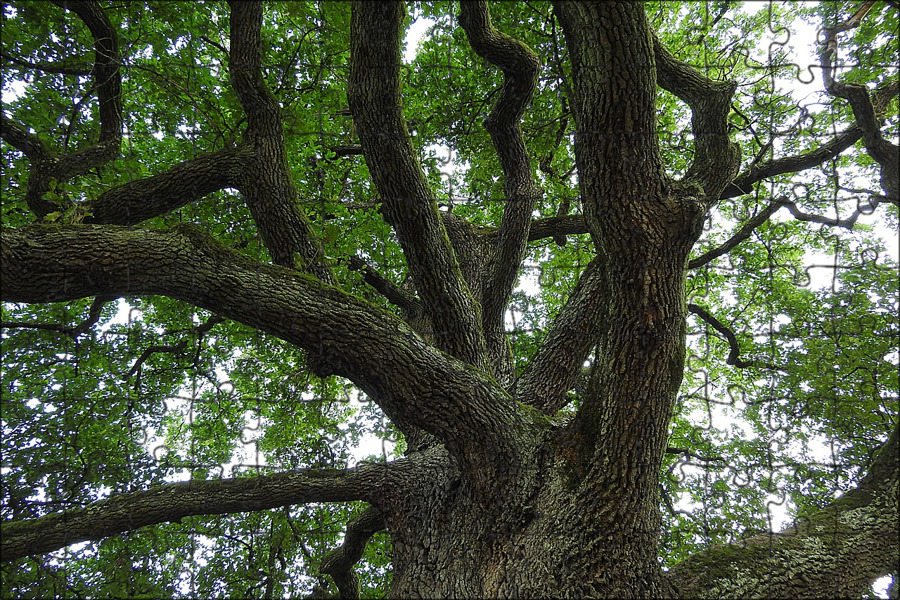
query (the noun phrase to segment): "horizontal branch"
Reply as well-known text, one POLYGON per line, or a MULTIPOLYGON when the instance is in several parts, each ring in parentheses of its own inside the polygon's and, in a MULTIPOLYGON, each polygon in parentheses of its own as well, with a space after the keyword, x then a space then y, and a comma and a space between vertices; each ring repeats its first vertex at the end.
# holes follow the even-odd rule
POLYGON ((770 219, 773 214, 785 206, 797 220, 816 223, 827 226, 833 226, 852 229, 859 217, 873 210, 883 201, 877 198, 871 199, 869 203, 859 204, 855 210, 849 217, 842 219, 821 216, 804 212, 794 202, 782 197, 777 199, 747 221, 731 238, 721 245, 688 262, 688 268, 692 269, 700 267, 731 251, 736 246, 750 237, 755 230, 770 219))
POLYGON ((35 329, 53 331, 58 332, 73 338, 85 333, 99 321, 103 307, 116 298, 105 296, 97 296, 91 305, 88 318, 81 323, 75 326, 67 326, 60 324, 33 322, 22 322, 0 321, 0 328, 6 328, 13 329, 17 328, 26 329, 35 329))
POLYGON ((585 220, 581 215, 571 215, 569 216, 563 216, 551 217, 532 221, 528 241, 530 242, 548 238, 553 238, 563 235, 573 235, 589 233, 589 229, 585 220))
POLYGON ((165 214, 189 204, 215 191, 238 186, 239 176, 246 162, 254 155, 245 145, 200 155, 176 165, 162 173, 123 184, 104 193, 86 207, 89 216, 84 219, 85 223, 124 225, 136 225, 148 219, 165 214))
POLYGON ((317 471, 289 472, 261 476, 214 480, 195 480, 166 484, 146 490, 120 494, 84 507, 25 521, 7 521, 0 524, 2 557, 4 562, 30 555, 50 552, 74 543, 99 539, 145 526, 168 522, 179 522, 187 516, 227 514, 263 510, 281 506, 313 502, 350 501, 368 499, 376 495, 383 483, 388 464, 365 464, 354 469, 317 471))

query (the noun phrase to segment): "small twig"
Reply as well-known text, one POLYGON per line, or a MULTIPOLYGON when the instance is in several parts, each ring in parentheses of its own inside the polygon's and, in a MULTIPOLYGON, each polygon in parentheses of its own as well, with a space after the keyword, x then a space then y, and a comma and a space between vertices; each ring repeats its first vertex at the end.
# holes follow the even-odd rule
POLYGON ((669 447, 665 449, 667 454, 677 454, 696 459, 706 463, 713 462, 725 462, 724 458, 717 456, 706 456, 700 455, 688 449, 675 447, 669 447))
POLYGON ((175 345, 154 345, 147 348, 141 355, 126 375, 125 379, 129 379, 134 375, 139 372, 144 362, 150 358, 153 354, 160 353, 171 353, 176 354, 183 351, 187 344, 187 340, 182 340, 181 342, 175 345))
POLYGON ((690 312, 697 315, 722 335, 726 340, 730 348, 730 352, 726 362, 729 365, 737 366, 739 368, 745 368, 755 365, 754 361, 747 361, 739 358, 740 352, 739 344, 734 333, 703 308, 695 304, 688 304, 688 308, 690 312))
POLYGON ((58 332, 71 337, 76 337, 86 332, 94 325, 98 322, 103 308, 105 304, 117 298, 114 297, 103 296, 98 296, 92 303, 88 317, 81 323, 73 327, 68 327, 57 324, 10 321, 0 321, 0 328, 15 329, 13 328, 46 330, 58 332))

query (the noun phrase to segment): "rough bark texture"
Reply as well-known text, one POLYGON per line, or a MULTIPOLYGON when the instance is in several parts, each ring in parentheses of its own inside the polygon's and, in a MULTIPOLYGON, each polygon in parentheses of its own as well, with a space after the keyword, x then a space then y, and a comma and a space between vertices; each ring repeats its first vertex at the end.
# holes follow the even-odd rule
MULTIPOLYGON (((737 148, 728 140, 727 115, 735 84, 711 81, 673 58, 653 35, 639 2, 559 2, 555 7, 571 60, 576 159, 584 215, 531 221, 539 190, 519 124, 535 90, 539 63, 531 49, 493 27, 486 2, 462 3, 459 21, 474 51, 503 72, 499 98, 485 124, 500 159, 507 198, 499 228, 486 231, 439 211, 417 159, 401 109, 400 46, 403 4, 364 1, 353 4, 348 97, 363 155, 381 200, 381 210, 403 248, 414 290, 400 289, 359 258, 349 262, 372 287, 399 308, 405 320, 332 286, 333 276, 298 201, 288 165, 279 105, 262 78, 260 35, 262 4, 231 2, 230 81, 247 116, 247 134, 238 146, 204 154, 160 174, 107 191, 91 204, 91 218, 83 225, 35 225, 2 231, 3 301, 56 302, 91 296, 166 295, 266 331, 309 351, 319 371, 347 377, 377 403, 409 439, 410 455, 391 464, 343 471, 176 484, 111 498, 79 510, 3 526, 3 559, 7 560, 188 515, 236 512, 304 502, 366 500, 373 506, 351 525, 346 541, 321 565, 348 598, 360 593, 352 568, 370 534, 385 527, 393 540, 393 597, 525 597, 810 596, 859 593, 878 575, 897 570, 897 431, 860 487, 786 532, 709 550, 665 574, 659 569, 659 475, 675 399, 685 364, 685 275, 689 256, 711 205, 769 173, 792 168, 776 161, 739 176, 737 148), (596 253, 524 375, 515 381, 502 319, 529 240, 589 232, 596 253), (262 266, 191 225, 165 231, 133 226, 228 186, 240 189, 274 264, 262 266), (655 101, 658 85, 673 92, 693 109, 694 160, 683 181, 666 178, 658 146, 655 101), (586 360, 593 351, 590 379, 575 415, 561 415, 586 360)), ((831 92, 849 98, 860 125, 803 162, 826 160, 862 136, 875 155, 884 144, 871 131, 872 116, 855 90, 832 85, 831 92)), ((116 86, 116 43, 97 4, 71 4, 97 38, 97 67, 116 86)), ((26 129, 3 120, 4 138, 32 159, 39 183, 53 155, 26 129)), ((103 153, 118 144, 122 110, 100 85, 103 153)), ((788 201, 768 207, 721 251, 729 250, 788 201)), ((39 218, 49 211, 38 188, 29 191, 29 205, 39 218)))

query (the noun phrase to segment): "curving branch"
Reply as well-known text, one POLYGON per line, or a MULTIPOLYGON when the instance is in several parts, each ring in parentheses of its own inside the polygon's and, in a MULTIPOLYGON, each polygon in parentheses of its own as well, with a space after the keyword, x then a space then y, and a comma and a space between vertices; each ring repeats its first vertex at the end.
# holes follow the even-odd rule
MULTIPOLYGON (((726 186, 720 196, 720 200, 751 193, 754 185, 764 179, 783 174, 802 171, 814 167, 834 158, 864 137, 864 130, 857 121, 853 126, 816 148, 793 156, 784 157, 757 164, 753 164, 726 186)), ((886 82, 876 88, 872 95, 872 104, 877 120, 883 119, 891 100, 900 93, 900 84, 895 80, 886 82)))
POLYGON ((82 222, 86 223, 124 225, 135 225, 154 217, 163 215, 189 204, 213 192, 239 185, 240 175, 248 161, 254 157, 252 152, 246 145, 235 148, 228 148, 199 156, 178 164, 160 174, 126 183, 104 193, 86 205, 85 209, 88 215, 82 222))
POLYGON ((438 346, 449 354, 489 371, 485 342, 481 327, 481 311, 462 274, 432 194, 422 172, 402 113, 400 95, 400 34, 404 11, 400 2, 361 2, 353 3, 351 18, 351 48, 348 99, 366 162, 382 201, 382 213, 397 235, 418 293, 432 323, 438 346))
POLYGON ((670 92, 689 105, 692 113, 692 130, 694 138, 694 158, 683 179, 700 182, 708 200, 715 201, 737 173, 740 163, 740 147, 730 141, 728 134, 728 116, 731 110, 731 100, 737 86, 734 82, 712 80, 689 65, 676 59, 654 35, 653 44, 657 70, 657 81, 660 87, 670 92))
MULTIPOLYGON (((534 180, 532 168, 520 126, 520 122, 534 95, 540 66, 540 61, 534 52, 523 43, 499 31, 492 25, 487 1, 460 2, 459 21, 474 51, 481 57, 502 70, 504 77, 497 102, 484 122, 498 156, 504 178, 506 203, 482 285, 483 326, 489 349, 495 363, 504 362, 499 356, 508 354, 506 337, 503 326, 504 316, 527 246, 532 212, 541 192, 534 180)), ((511 384, 512 374, 510 370, 500 383, 511 384)), ((505 369, 494 366, 498 374, 505 369)))
POLYGON ((88 28, 94 40, 95 59, 91 72, 94 80, 93 88, 96 92, 99 104, 100 131, 98 142, 66 155, 60 155, 42 142, 36 135, 28 133, 26 128, 4 117, 0 118, 0 135, 10 144, 23 152, 31 161, 29 179, 25 197, 26 203, 39 219, 61 208, 43 197, 54 181, 61 182, 84 173, 113 159, 119 154, 122 137, 122 98, 119 49, 117 35, 111 23, 98 3, 93 1, 68 1, 58 0, 53 3, 75 13, 88 28))
POLYGON ((102 538, 150 525, 167 522, 180 522, 183 518, 195 515, 225 514, 263 510, 286 505, 314 502, 348 501, 372 498, 377 498, 391 464, 367 464, 353 469, 293 472, 251 477, 215 480, 195 480, 166 484, 146 490, 119 494, 84 507, 23 521, 5 521, 0 523, 2 558, 4 562, 35 554, 50 552, 74 543, 102 538))
MULTIPOLYGON (((832 96, 848 100, 858 127, 862 130, 862 137, 868 153, 881 166, 882 186, 890 202, 900 205, 900 147, 886 140, 881 134, 880 127, 883 120, 883 108, 878 106, 881 98, 872 98, 864 84, 838 82, 834 77, 836 73, 836 59, 838 47, 837 34, 858 27, 874 4, 874 0, 869 0, 860 6, 851 17, 833 27, 824 28, 824 38, 821 53, 823 68, 823 77, 826 89, 832 96)), ((893 97, 900 89, 900 80, 892 79, 881 86, 893 97)))
POLYGON ((793 216, 800 221, 817 223, 827 226, 833 226, 852 229, 859 217, 864 214, 868 214, 882 202, 878 198, 872 198, 868 204, 859 204, 852 214, 844 219, 834 218, 811 214, 800 210, 796 203, 782 197, 775 200, 761 211, 749 219, 731 238, 721 245, 689 261, 688 265, 689 269, 701 267, 726 254, 739 244, 749 238, 756 229, 769 220, 772 215, 783 207, 787 207, 793 216))
POLYGON ((99 321, 103 307, 108 303, 116 299, 116 297, 110 296, 97 296, 91 305, 88 318, 76 326, 69 327, 58 324, 47 323, 25 322, 0 321, 0 328, 8 328, 35 329, 53 331, 61 333, 74 338, 86 332, 99 321))
POLYGON ((740 346, 734 333, 713 316, 705 309, 695 304, 689 303, 688 308, 689 312, 697 315, 704 321, 712 327, 726 339, 730 349, 726 364, 742 368, 753 366, 756 362, 744 360, 740 358, 740 346))
POLYGON ((262 51, 261 40, 262 6, 260 2, 232 2, 230 19, 231 39, 229 66, 232 86, 247 117, 248 124, 243 143, 253 151, 252 156, 243 160, 243 168, 238 172, 236 186, 247 203, 262 239, 277 265, 309 272, 327 283, 333 283, 333 276, 325 261, 324 251, 301 208, 288 163, 280 107, 277 100, 266 85, 262 75, 261 58, 262 51))
POLYGON ((359 598, 360 593, 358 576, 353 572, 353 567, 360 559, 364 553, 366 544, 373 534, 385 529, 386 525, 382 513, 376 508, 372 506, 366 508, 364 512, 352 520, 348 525, 343 544, 328 554, 323 560, 319 568, 320 572, 331 576, 338 588, 341 598, 351 600, 359 598))
POLYGON ((168 231, 86 225, 46 227, 36 226, 2 230, 0 270, 3 282, 1 300, 16 302, 55 302, 95 295, 134 295, 163 294, 268 332, 313 353, 335 373, 348 378, 369 395, 402 430, 419 427, 434 435, 471 468, 468 472, 489 478, 498 470, 515 464, 515 430, 524 433, 515 404, 489 377, 430 346, 396 316, 307 275, 260 263, 224 246, 195 226, 184 226, 168 231))

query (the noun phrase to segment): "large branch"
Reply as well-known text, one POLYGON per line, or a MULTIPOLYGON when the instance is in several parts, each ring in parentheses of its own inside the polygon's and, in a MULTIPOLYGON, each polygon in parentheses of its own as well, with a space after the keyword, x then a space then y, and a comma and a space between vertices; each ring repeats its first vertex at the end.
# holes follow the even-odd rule
POLYGON ((252 159, 252 152, 243 145, 198 156, 176 165, 160 174, 126 183, 110 190, 87 204, 85 223, 135 225, 150 218, 166 214, 193 202, 215 191, 237 186, 240 174, 248 160, 252 159))
POLYGON ((780 533, 765 534, 726 545, 717 545, 674 566, 666 575, 679 597, 719 598, 725 597, 778 598, 861 597, 878 577, 899 572, 900 536, 898 532, 898 425, 894 429, 869 471, 858 486, 810 517, 798 519, 794 525, 780 533))
POLYGON ((2 560, 9 561, 29 555, 50 552, 74 543, 106 537, 145 526, 168 522, 179 522, 187 516, 225 514, 265 510, 281 506, 313 502, 349 501, 376 498, 380 493, 389 464, 367 464, 353 469, 278 473, 270 475, 217 480, 193 480, 162 485, 148 490, 120 494, 84 507, 23 521, 6 521, 0 523, 2 560))
POLYGON ((553 415, 568 402, 567 392, 573 388, 592 347, 596 344, 599 328, 606 317, 604 286, 599 259, 595 258, 583 272, 575 289, 558 315, 530 364, 528 369, 519 380, 516 389, 517 397, 524 403, 535 407, 549 415, 553 415))
POLYGON ((611 242, 627 237, 621 223, 614 223, 609 217, 625 211, 621 207, 644 203, 648 198, 662 198, 668 185, 662 164, 656 128, 655 104, 657 83, 651 34, 640 5, 623 2, 555 2, 554 10, 562 24, 572 66, 573 97, 572 102, 576 124, 575 149, 584 216, 598 251, 611 242))
POLYGON ((60 182, 84 173, 115 158, 119 153, 122 136, 122 96, 118 39, 111 23, 98 3, 91 1, 66 1, 58 0, 56 4, 75 13, 87 26, 94 40, 95 57, 92 73, 99 106, 100 131, 98 142, 67 155, 60 155, 47 146, 35 135, 27 133, 26 128, 3 118, 0 122, 3 139, 26 154, 31 162, 25 201, 39 219, 61 208, 43 197, 49 191, 53 180, 60 182))
POLYGON ((505 313, 527 245, 532 212, 541 192, 534 181, 531 165, 520 126, 520 121, 534 94, 540 65, 538 58, 524 43, 498 31, 491 23, 488 4, 482 0, 477 2, 460 2, 459 21, 474 51, 480 56, 501 69, 504 77, 498 100, 484 123, 497 153, 504 176, 506 203, 488 267, 483 279, 482 298, 484 329, 492 355, 497 354, 507 343, 503 326, 505 313))
MULTIPOLYGON (((881 167, 881 183, 889 201, 900 205, 900 148, 882 137, 880 128, 883 118, 883 106, 879 106, 880 100, 877 90, 873 98, 864 84, 853 83, 844 83, 836 80, 837 34, 858 27, 874 4, 874 0, 869 0, 861 5, 851 17, 833 27, 824 28, 824 37, 821 55, 823 67, 823 77, 826 89, 832 96, 848 100, 855 118, 857 126, 861 128, 867 152, 881 167)), ((900 82, 894 77, 881 86, 882 91, 887 89, 892 98, 900 89, 900 82)))
POLYGON ((736 174, 740 164, 740 150, 738 145, 731 142, 728 136, 728 116, 731 110, 731 99, 737 86, 732 82, 712 80, 689 65, 676 59, 654 35, 653 44, 656 61, 658 84, 664 89, 672 93, 690 106, 692 114, 692 131, 694 138, 694 158, 685 176, 685 180, 696 180, 700 182, 708 199, 715 201, 736 174))
POLYGON ((471 473, 490 473, 513 461, 514 431, 517 410, 513 402, 489 377, 428 345, 398 317, 306 275, 275 266, 263 265, 222 245, 193 225, 166 231, 86 225, 72 226, 37 226, 2 230, 2 301, 50 303, 97 295, 166 295, 212 311, 220 315, 263 330, 316 354, 334 373, 347 377, 372 397, 401 428, 415 426, 432 433, 457 456, 471 463, 471 473))
POLYGON ((400 92, 400 32, 404 14, 403 5, 398 2, 364 2, 353 3, 351 22, 351 60, 348 99, 368 168, 382 200, 382 213, 396 232, 418 292, 434 328, 434 334, 441 349, 471 364, 487 368, 485 343, 481 328, 481 312, 462 275, 432 194, 422 172, 402 114, 400 92))
POLYGON ((568 215, 539 219, 532 222, 529 233, 529 242, 547 238, 553 238, 560 236, 590 233, 584 218, 578 215, 568 215))
POLYGON ((280 106, 263 79, 261 63, 262 48, 261 41, 262 6, 259 1, 247 2, 231 2, 231 45, 229 57, 229 69, 232 85, 247 117, 248 125, 244 141, 253 151, 252 157, 245 161, 237 185, 250 210, 261 236, 275 263, 288 268, 299 268, 315 275, 327 283, 333 282, 333 276, 325 261, 324 252, 320 242, 314 234, 298 200, 287 157, 280 106))

